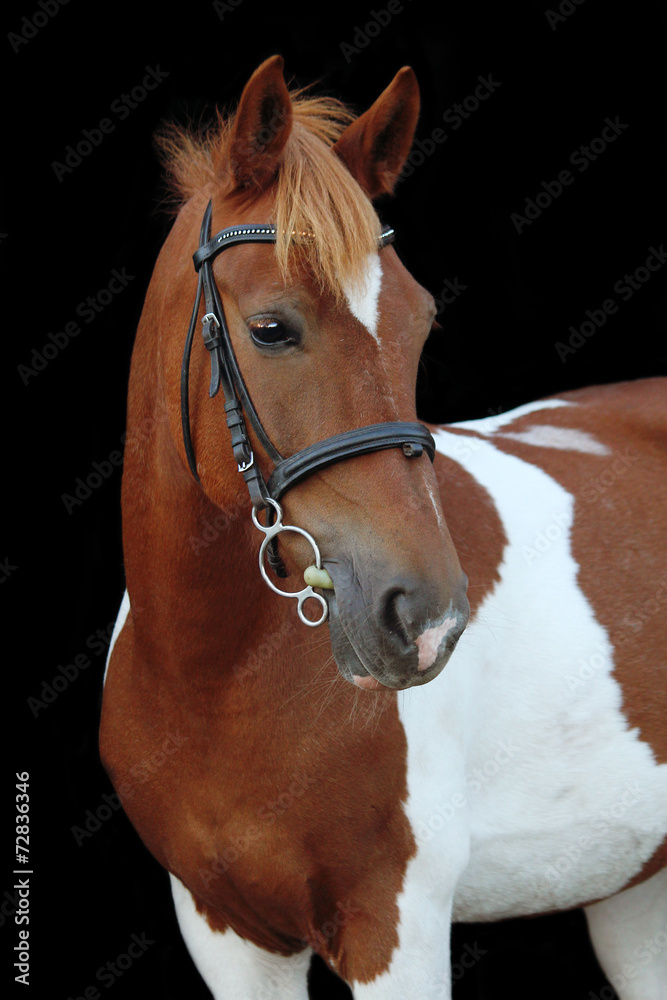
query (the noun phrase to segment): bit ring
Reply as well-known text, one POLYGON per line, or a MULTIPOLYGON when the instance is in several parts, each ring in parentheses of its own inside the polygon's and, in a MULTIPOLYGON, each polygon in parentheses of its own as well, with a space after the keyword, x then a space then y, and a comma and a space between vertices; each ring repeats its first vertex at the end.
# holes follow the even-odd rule
POLYGON ((325 599, 309 585, 297 592, 289 592, 281 590, 275 585, 269 577, 264 564, 264 558, 267 547, 270 541, 279 534, 283 532, 292 532, 297 533, 304 537, 311 545, 315 554, 315 565, 318 570, 322 568, 320 551, 315 540, 305 529, 292 525, 284 525, 282 521, 283 514, 281 505, 271 498, 267 498, 267 502, 274 507, 276 514, 276 522, 272 525, 262 525, 257 516, 257 510, 253 507, 251 514, 254 525, 265 534, 259 553, 259 566, 261 575, 267 584, 276 594, 297 600, 297 610, 299 617, 304 624, 310 627, 316 627, 325 623, 328 617, 328 605, 325 599), (308 598, 313 598, 319 602, 323 609, 321 617, 316 621, 309 620, 303 612, 303 605, 308 598))

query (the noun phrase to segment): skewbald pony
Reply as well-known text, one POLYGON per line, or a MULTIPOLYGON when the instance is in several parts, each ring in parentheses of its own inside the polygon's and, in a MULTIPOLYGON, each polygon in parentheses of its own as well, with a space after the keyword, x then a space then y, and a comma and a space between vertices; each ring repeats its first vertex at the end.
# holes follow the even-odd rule
POLYGON ((305 89, 289 91, 282 76, 283 57, 275 56, 263 62, 247 83, 236 111, 227 117, 217 110, 217 127, 205 134, 169 125, 155 138, 173 201, 178 207, 197 193, 218 194, 247 209, 266 191, 273 197, 272 218, 265 220, 277 226, 276 259, 284 281, 294 263, 306 263, 320 287, 341 298, 344 287, 355 288, 362 283, 368 256, 376 252, 381 223, 371 201, 379 195, 391 193, 412 141, 419 110, 418 88, 412 69, 404 68, 370 109, 360 118, 336 98, 308 96, 305 89))

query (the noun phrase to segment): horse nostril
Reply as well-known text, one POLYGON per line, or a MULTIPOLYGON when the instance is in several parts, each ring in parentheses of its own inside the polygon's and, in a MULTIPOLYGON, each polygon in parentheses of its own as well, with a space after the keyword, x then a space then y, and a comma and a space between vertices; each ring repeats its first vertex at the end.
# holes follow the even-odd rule
POLYGON ((398 585, 389 589, 385 594, 382 607, 382 621, 385 628, 391 637, 399 641, 407 650, 412 644, 402 612, 406 610, 403 606, 407 598, 406 590, 398 585))

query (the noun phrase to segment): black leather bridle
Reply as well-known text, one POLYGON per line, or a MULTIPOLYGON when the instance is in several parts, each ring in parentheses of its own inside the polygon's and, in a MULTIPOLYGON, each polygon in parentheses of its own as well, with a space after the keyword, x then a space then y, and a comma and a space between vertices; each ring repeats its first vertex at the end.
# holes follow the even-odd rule
MULTIPOLYGON (((284 531, 293 531, 307 537, 316 553, 315 568, 321 570, 321 557, 315 540, 304 529, 282 524, 282 511, 279 501, 286 491, 309 475, 339 461, 378 450, 399 447, 407 458, 422 456, 424 449, 433 462, 436 444, 426 426, 412 422, 383 422, 340 433, 314 444, 287 458, 283 458, 274 446, 265 431, 243 380, 233 348, 220 295, 213 274, 212 262, 222 251, 232 246, 250 243, 275 243, 277 230, 274 225, 247 225, 225 228, 209 239, 212 205, 209 201, 201 224, 199 249, 192 255, 199 282, 184 348, 181 371, 181 414, 184 446, 189 466, 196 483, 200 483, 191 433, 189 414, 189 368, 191 351, 202 295, 204 296, 203 339, 211 360, 210 397, 216 396, 221 387, 234 458, 250 493, 253 522, 265 535, 260 552, 260 572, 272 590, 281 595, 298 598, 298 615, 307 625, 318 625, 326 621, 329 609, 324 598, 309 586, 297 593, 281 591, 272 582, 265 571, 264 556, 266 549, 274 548, 272 564, 277 565, 275 545, 277 535, 284 531), (252 427, 261 445, 274 465, 267 484, 256 461, 246 429, 246 418, 252 427), (316 622, 305 617, 301 607, 308 597, 314 597, 325 608, 322 617, 316 622), (257 519, 257 512, 269 507, 266 526, 257 519), (273 511, 277 517, 271 524, 273 511)), ((378 240, 378 250, 394 241, 394 229, 385 226, 378 240)))

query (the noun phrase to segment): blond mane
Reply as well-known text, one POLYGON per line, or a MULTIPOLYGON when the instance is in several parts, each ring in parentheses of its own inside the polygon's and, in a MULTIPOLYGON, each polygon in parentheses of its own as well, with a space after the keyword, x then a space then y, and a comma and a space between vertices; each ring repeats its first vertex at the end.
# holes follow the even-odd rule
MULTIPOLYGON (((291 93, 293 123, 274 185, 273 218, 254 220, 275 224, 282 236, 276 244, 276 258, 284 279, 295 256, 305 257, 318 283, 340 297, 344 288, 362 283, 368 256, 376 250, 381 225, 372 203, 331 147, 356 116, 341 101, 328 97, 308 97, 300 90, 291 93), (292 235, 300 233, 313 234, 305 242, 292 235)), ((206 134, 169 126, 156 137, 172 198, 178 206, 198 192, 206 190, 232 194, 232 183, 227 167, 235 115, 225 117, 218 111, 217 127, 206 134)))

